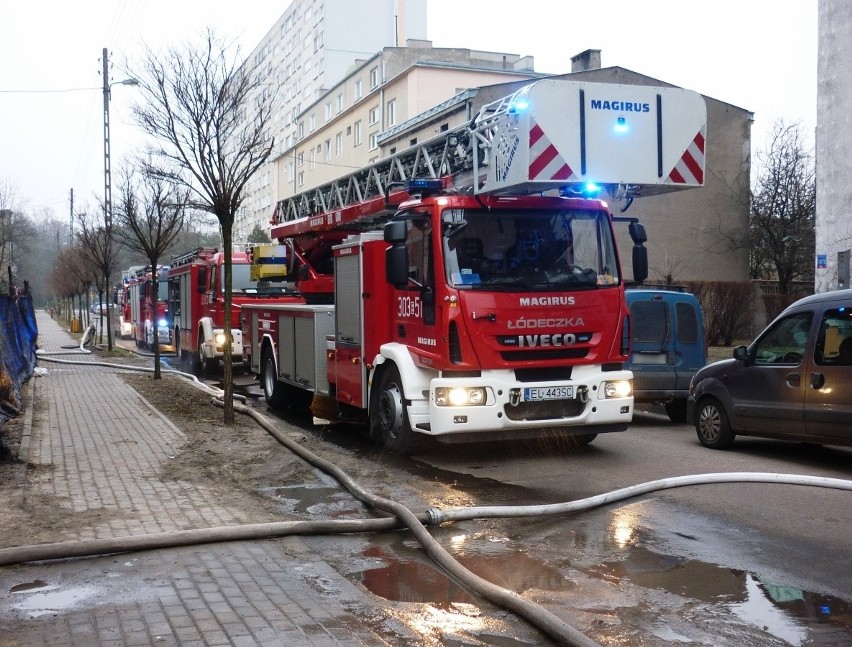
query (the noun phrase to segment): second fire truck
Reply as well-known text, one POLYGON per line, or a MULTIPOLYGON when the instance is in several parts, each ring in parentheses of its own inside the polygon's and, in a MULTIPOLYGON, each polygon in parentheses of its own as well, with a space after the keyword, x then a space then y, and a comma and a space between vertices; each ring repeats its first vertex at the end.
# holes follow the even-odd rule
MULTIPOLYGON (((286 278, 302 294, 304 304, 251 304, 243 307, 243 349, 252 371, 260 375, 267 403, 280 408, 308 406, 315 393, 334 398, 344 413, 365 413, 371 436, 395 453, 411 453, 425 434, 445 441, 528 436, 544 427, 558 429, 585 444, 599 433, 626 430, 633 413, 629 359, 631 325, 625 301, 625 280, 616 247, 613 216, 606 201, 580 195, 591 181, 604 186, 610 195, 627 198, 703 185, 706 111, 701 95, 679 88, 541 80, 482 108, 472 123, 390 157, 328 185, 278 204, 271 236, 286 247, 286 278)), ((633 220, 629 228, 634 244, 634 279, 640 281, 648 274, 644 227, 633 220)))
MULTIPOLYGON (((190 361, 196 371, 205 372, 217 367, 224 355, 225 338, 224 325, 226 314, 224 310, 224 253, 216 248, 202 247, 172 259, 168 274, 168 302, 176 353, 180 359, 190 361)), ((242 362, 243 348, 241 331, 239 327, 239 314, 241 307, 248 303, 259 301, 264 303, 301 301, 289 288, 270 284, 260 276, 252 276, 249 253, 235 250, 232 254, 232 357, 235 364, 242 362)))

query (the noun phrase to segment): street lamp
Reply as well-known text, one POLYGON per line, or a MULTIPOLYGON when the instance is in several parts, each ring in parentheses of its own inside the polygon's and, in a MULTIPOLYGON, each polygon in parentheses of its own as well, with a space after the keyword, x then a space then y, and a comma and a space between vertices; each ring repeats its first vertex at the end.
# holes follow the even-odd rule
POLYGON ((103 50, 103 84, 104 106, 104 200, 105 225, 110 230, 112 223, 111 200, 110 138, 109 133, 109 104, 111 96, 111 90, 112 85, 139 85, 139 81, 134 78, 130 78, 109 84, 108 59, 108 51, 105 47, 103 50))

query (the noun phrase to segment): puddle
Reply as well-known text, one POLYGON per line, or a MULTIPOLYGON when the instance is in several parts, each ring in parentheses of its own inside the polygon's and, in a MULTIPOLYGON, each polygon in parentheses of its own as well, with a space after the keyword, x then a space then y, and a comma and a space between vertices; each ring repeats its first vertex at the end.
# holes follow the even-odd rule
POLYGON ((641 588, 661 590, 714 605, 745 623, 756 627, 794 646, 802 645, 813 639, 811 632, 836 631, 846 635, 852 632, 852 604, 841 599, 776 584, 763 578, 758 574, 707 563, 692 559, 657 553, 640 546, 632 546, 624 559, 604 562, 584 570, 587 575, 615 583, 627 581, 641 588))
MULTIPOLYGON (((63 589, 57 585, 48 585, 44 582, 45 586, 19 590, 18 593, 28 593, 20 599, 16 599, 13 604, 14 608, 25 613, 32 618, 54 614, 59 611, 70 609, 83 602, 97 593, 97 587, 84 585, 63 589)), ((26 585, 39 583, 37 581, 26 585)))
POLYGON ((18 585, 12 586, 9 591, 11 593, 17 593, 31 591, 38 589, 44 588, 49 586, 49 584, 42 580, 35 580, 35 581, 23 583, 18 585))
POLYGON ((261 493, 277 502, 284 513, 290 514, 321 515, 330 518, 338 518, 350 515, 363 515, 364 506, 348 492, 344 491, 339 487, 302 485, 262 488, 261 493))
MULTIPOLYGON (((397 543, 392 547, 371 547, 362 553, 364 557, 381 560, 382 566, 362 571, 356 574, 364 586, 374 594, 389 600, 406 602, 427 603, 445 611, 458 604, 478 605, 478 601, 423 555, 420 549, 397 543)), ((572 585, 558 570, 532 558, 520 551, 511 549, 501 542, 495 542, 482 538, 472 539, 460 534, 452 539, 450 552, 465 568, 491 582, 520 593, 530 589, 557 591, 570 589, 572 585)))
MULTIPOLYGON (((839 598, 780 585, 759 574, 684 557, 653 551, 639 544, 635 533, 616 524, 611 526, 608 540, 601 538, 601 544, 611 542, 606 554, 619 556, 581 569, 587 576, 605 581, 616 586, 625 583, 650 591, 661 591, 701 602, 708 612, 751 627, 795 647, 807 644, 852 644, 852 603, 839 598)), ((474 598, 425 556, 416 542, 396 540, 390 545, 373 545, 362 553, 363 557, 380 563, 374 568, 368 568, 353 574, 370 592, 388 600, 429 604, 446 612, 461 604, 479 604, 474 598)), ((445 537, 440 541, 462 565, 485 579, 519 593, 532 589, 569 592, 575 585, 558 569, 515 549, 510 541, 463 534, 445 537)), ((658 637, 677 642, 691 639, 669 630, 661 630, 666 634, 658 637)))

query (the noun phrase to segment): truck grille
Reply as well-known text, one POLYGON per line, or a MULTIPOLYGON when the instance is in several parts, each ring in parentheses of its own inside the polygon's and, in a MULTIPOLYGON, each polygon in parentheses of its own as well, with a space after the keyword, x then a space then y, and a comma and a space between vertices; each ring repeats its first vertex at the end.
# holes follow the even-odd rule
POLYGON ((588 348, 565 348, 561 349, 535 350, 534 349, 517 351, 501 351, 500 354, 503 360, 510 362, 524 362, 542 360, 552 360, 581 359, 588 355, 588 348))
POLYGON ((584 410, 584 403, 576 399, 569 400, 557 400, 537 402, 522 402, 515 406, 505 405, 504 410, 508 418, 515 421, 528 420, 543 420, 563 418, 571 418, 579 416, 584 410))

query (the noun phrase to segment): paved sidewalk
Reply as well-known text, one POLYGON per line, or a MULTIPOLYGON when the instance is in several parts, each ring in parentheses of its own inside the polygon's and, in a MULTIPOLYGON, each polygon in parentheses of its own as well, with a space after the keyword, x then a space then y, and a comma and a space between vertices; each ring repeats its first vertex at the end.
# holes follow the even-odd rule
MULTIPOLYGON (((418 637, 375 609, 375 602, 337 572, 296 537, 279 540, 240 542, 4 567, 0 568, 0 645, 103 646, 142 645, 378 645, 418 643, 418 637)), ((48 373, 29 382, 37 413, 20 449, 28 469, 21 484, 23 500, 49 497, 58 506, 56 541, 116 537, 191 528, 239 524, 246 520, 239 509, 229 508, 211 492, 188 482, 159 480, 159 466, 180 451, 184 435, 121 379, 116 370, 38 361, 48 373), (86 515, 85 532, 72 532, 62 526, 62 515, 86 515)), ((43 311, 38 311, 39 347, 51 353, 76 342, 43 311)), ((68 356, 59 359, 88 360, 88 356, 68 356)))

